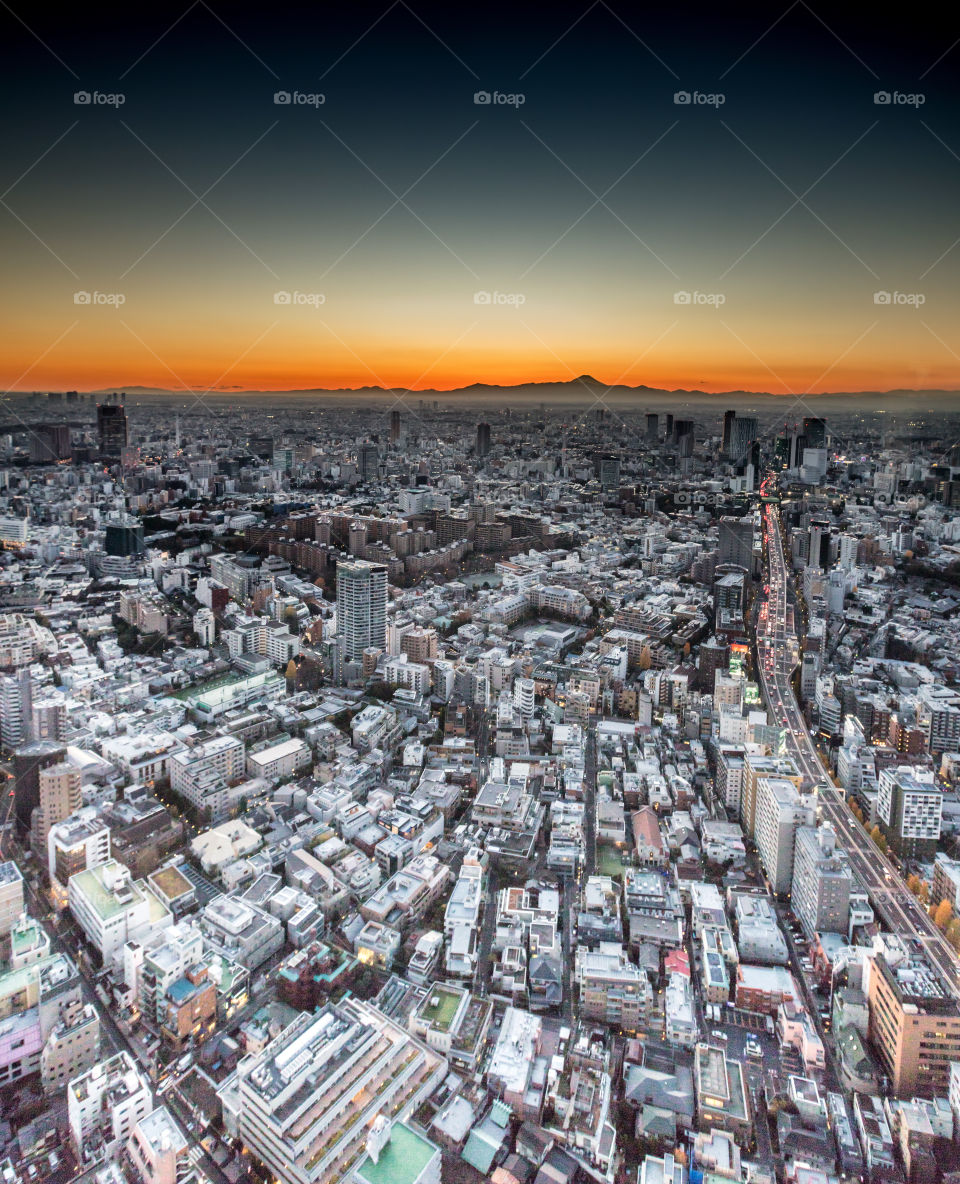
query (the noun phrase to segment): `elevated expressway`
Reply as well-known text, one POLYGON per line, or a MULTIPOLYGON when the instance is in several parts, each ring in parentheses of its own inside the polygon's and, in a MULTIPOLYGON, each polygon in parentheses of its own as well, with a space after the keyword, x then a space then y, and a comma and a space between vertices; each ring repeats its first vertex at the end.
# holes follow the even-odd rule
MULTIPOLYGON (((774 720, 786 729, 786 754, 794 759, 808 789, 816 788, 820 818, 832 823, 852 869, 869 896, 876 913, 890 930, 905 939, 914 938, 922 942, 928 956, 954 994, 960 999, 960 960, 948 941, 848 808, 841 791, 836 788, 823 765, 793 691, 792 677, 800 659, 799 642, 789 601, 789 576, 784 554, 779 504, 768 500, 763 507, 763 524, 768 570, 765 601, 761 605, 757 621, 756 645, 762 694, 774 720)), ((764 493, 771 493, 772 480, 764 482, 764 493)))

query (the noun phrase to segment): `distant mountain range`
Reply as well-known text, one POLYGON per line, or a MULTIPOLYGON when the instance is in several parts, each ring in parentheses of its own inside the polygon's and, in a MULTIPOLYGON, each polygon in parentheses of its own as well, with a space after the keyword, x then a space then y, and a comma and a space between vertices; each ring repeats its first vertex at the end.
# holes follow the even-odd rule
POLYGON ((356 400, 397 399, 467 402, 495 402, 521 400, 569 404, 587 399, 622 404, 686 403, 691 404, 768 404, 822 401, 847 404, 849 410, 894 410, 904 406, 960 410, 960 390, 902 389, 879 391, 841 391, 820 393, 777 394, 761 391, 732 390, 714 393, 696 389, 668 389, 618 384, 609 386, 589 374, 566 381, 533 382, 507 386, 484 383, 476 383, 450 390, 394 388, 367 386, 355 388, 318 388, 275 390, 251 390, 235 388, 189 391, 120 384, 88 393, 99 396, 121 391, 132 397, 152 398, 201 396, 205 398, 245 398, 251 396, 275 399, 312 397, 321 399, 356 400))

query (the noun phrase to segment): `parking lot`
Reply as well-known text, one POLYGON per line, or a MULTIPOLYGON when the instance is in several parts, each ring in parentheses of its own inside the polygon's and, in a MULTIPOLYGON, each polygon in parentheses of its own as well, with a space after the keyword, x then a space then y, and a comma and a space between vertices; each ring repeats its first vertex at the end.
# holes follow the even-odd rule
POLYGON ((768 1017, 763 1014, 734 1008, 726 1007, 725 1023, 741 1028, 748 1029, 754 1032, 768 1032, 768 1017))
POLYGON ((725 1048, 729 1059, 742 1062, 747 1068, 752 1062, 760 1069, 763 1065, 778 1064, 779 1047, 776 1036, 768 1033, 765 1026, 766 1017, 732 1008, 724 1008, 730 1016, 751 1017, 751 1024, 732 1023, 726 1015, 723 1022, 717 1023, 705 1019, 705 1039, 721 1042, 725 1048), (747 1051, 748 1042, 754 1042, 759 1046, 761 1054, 759 1057, 749 1055, 747 1051), (722 1039, 713 1035, 715 1031, 721 1033, 722 1039))

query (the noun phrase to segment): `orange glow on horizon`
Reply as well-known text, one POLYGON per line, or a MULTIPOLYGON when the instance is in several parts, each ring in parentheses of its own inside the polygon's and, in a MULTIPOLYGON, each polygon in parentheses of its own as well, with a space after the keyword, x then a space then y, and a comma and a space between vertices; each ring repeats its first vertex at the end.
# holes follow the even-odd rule
MULTIPOLYGON (((368 369, 358 361, 354 366, 324 370, 282 364, 244 367, 228 374, 215 363, 205 367, 188 358, 185 365, 161 365, 140 359, 105 366, 101 358, 92 366, 84 362, 38 365, 16 382, 17 364, 0 364, 0 387, 11 392, 129 390, 140 387, 190 394, 207 392, 217 395, 315 390, 341 392, 381 388, 387 397, 393 390, 444 394, 477 385, 504 387, 544 384, 568 384, 570 397, 576 397, 578 377, 589 376, 602 386, 675 391, 697 391, 709 394, 736 392, 790 396, 825 393, 900 390, 960 390, 960 380, 954 371, 925 369, 921 374, 887 366, 836 368, 824 381, 816 382, 816 373, 825 369, 792 364, 777 371, 779 382, 765 368, 739 369, 726 365, 708 367, 714 378, 658 365, 656 369, 618 370, 616 363, 589 364, 573 370, 538 359, 525 365, 510 359, 486 360, 475 369, 436 368, 427 373, 405 364, 380 364, 368 369)), ((590 387, 584 387, 584 396, 589 398, 590 387)))
POLYGON ((753 326, 753 334, 733 336, 714 321, 622 333, 594 325, 570 325, 548 319, 536 325, 431 326, 430 332, 397 326, 377 338, 353 324, 338 327, 223 323, 204 330, 197 325, 78 320, 56 330, 25 323, 12 325, 0 353, 0 388, 20 392, 54 390, 129 390, 140 387, 189 393, 241 394, 245 391, 354 390, 361 388, 448 392, 479 384, 506 387, 528 384, 570 384, 566 397, 592 399, 593 391, 578 387, 573 380, 587 374, 606 386, 646 387, 667 391, 738 392, 792 396, 837 392, 960 389, 960 367, 938 339, 916 330, 909 341, 879 333, 858 339, 859 327, 837 327, 834 332, 798 334, 784 341, 775 326, 753 326))

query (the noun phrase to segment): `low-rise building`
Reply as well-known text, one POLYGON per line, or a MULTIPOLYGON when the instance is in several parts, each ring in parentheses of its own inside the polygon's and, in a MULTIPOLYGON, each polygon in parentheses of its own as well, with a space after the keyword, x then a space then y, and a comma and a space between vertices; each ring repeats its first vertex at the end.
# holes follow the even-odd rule
POLYGON ((576 979, 579 990, 580 1013, 583 1018, 597 1020, 631 1032, 637 1031, 644 1023, 653 998, 647 975, 636 965, 630 962, 623 947, 616 943, 602 942, 596 952, 579 946, 576 955, 576 979))
POLYGON ((782 1004, 800 1005, 800 995, 795 981, 789 971, 783 967, 740 964, 737 970, 735 998, 738 1007, 746 1010, 775 1015, 782 1004))
POLYGON ((191 1167, 188 1144, 165 1106, 160 1106, 137 1122, 126 1146, 126 1155, 142 1184, 182 1184, 191 1167))
POLYGON ((735 917, 737 929, 737 948, 742 961, 786 965, 789 959, 786 941, 769 898, 752 894, 738 893, 735 898, 735 917))
POLYGON ((497 1040, 487 1065, 487 1083, 490 1090, 508 1104, 518 1117, 539 1122, 542 1105, 546 1074, 538 1077, 538 1061, 541 1057, 541 1047, 543 1031, 542 1020, 528 1012, 514 1007, 507 1007, 497 1040))
POLYGON ((698 1026, 691 983, 688 976, 678 973, 672 973, 669 978, 664 998, 664 1012, 665 1038, 669 1043, 683 1047, 694 1048, 698 1038, 698 1026))
POLYGON ((249 776, 270 781, 291 777, 311 766, 312 756, 309 747, 300 738, 293 738, 249 753, 246 762, 246 769, 249 776))
POLYGON ((128 869, 114 859, 104 864, 71 876, 68 886, 68 901, 71 912, 90 943, 97 951, 105 964, 130 940, 143 938, 152 931, 168 927, 174 919, 161 901, 142 882, 134 882, 128 869))
POLYGON ((493 1013, 492 1001, 478 998, 465 989, 451 984, 434 984, 410 1017, 409 1026, 412 1033, 468 1071, 473 1072, 484 1056, 487 1034, 493 1013))
POLYGON ((434 854, 422 853, 413 859, 363 902, 360 907, 361 916, 366 920, 404 927, 412 924, 428 910, 441 896, 453 879, 451 869, 434 854))
POLYGON ((753 1120, 748 1091, 742 1063, 727 1058, 725 1050, 715 1045, 700 1043, 696 1047, 694 1057, 694 1073, 699 1124, 702 1130, 714 1127, 730 1132, 744 1146, 751 1136, 753 1120))
POLYGON ((70 1081, 67 1092, 68 1120, 74 1152, 79 1163, 84 1165, 116 1159, 129 1140, 137 1123, 153 1110, 153 1099, 149 1085, 141 1075, 128 1051, 121 1051, 70 1081))
POLYGON ((255 969, 280 950, 284 942, 284 927, 282 921, 265 910, 245 900, 221 895, 212 899, 200 914, 200 927, 208 948, 221 954, 230 961, 238 963, 249 971, 255 969))

